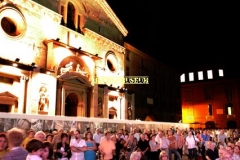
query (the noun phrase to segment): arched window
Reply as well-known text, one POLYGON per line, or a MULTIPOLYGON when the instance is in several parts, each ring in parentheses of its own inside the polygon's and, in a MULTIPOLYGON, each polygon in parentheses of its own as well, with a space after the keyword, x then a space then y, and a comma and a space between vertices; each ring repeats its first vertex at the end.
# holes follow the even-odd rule
POLYGON ((77 29, 76 28, 74 23, 75 15, 75 9, 74 5, 70 2, 68 3, 67 16, 67 27, 73 30, 77 29))

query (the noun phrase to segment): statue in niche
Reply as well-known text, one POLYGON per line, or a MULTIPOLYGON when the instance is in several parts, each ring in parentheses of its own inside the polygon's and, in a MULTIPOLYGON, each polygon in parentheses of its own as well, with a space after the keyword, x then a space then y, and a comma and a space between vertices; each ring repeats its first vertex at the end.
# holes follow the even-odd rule
POLYGON ((60 75, 64 74, 64 73, 72 71, 72 68, 73 62, 69 62, 69 63, 64 66, 66 67, 62 67, 60 70, 60 75))
POLYGON ((132 115, 131 104, 132 103, 128 102, 128 106, 127 111, 128 119, 131 120, 132 119, 132 115))
POLYGON ((76 71, 77 72, 83 75, 83 76, 87 76, 87 72, 85 72, 85 68, 83 67, 82 66, 82 70, 80 64, 77 64, 76 71))
POLYGON ((47 92, 47 88, 45 86, 41 86, 43 87, 40 87, 39 94, 39 103, 38 110, 41 111, 48 112, 49 102, 49 100, 47 92))
POLYGON ((103 108, 102 103, 102 98, 100 97, 98 97, 98 116, 102 116, 103 114, 103 109, 102 106, 103 108))

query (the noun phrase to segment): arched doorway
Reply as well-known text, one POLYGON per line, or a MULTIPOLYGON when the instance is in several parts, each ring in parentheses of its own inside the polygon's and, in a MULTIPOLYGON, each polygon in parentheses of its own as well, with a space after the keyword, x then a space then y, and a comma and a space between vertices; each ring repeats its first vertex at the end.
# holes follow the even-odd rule
POLYGON ((211 121, 207 121, 205 124, 205 128, 208 129, 215 129, 216 127, 216 126, 215 122, 211 121))
POLYGON ((227 124, 227 128, 230 129, 236 129, 237 127, 237 122, 232 120, 230 121, 228 121, 227 124))
POLYGON ((71 93, 66 97, 65 104, 65 116, 75 116, 76 118, 77 114, 78 98, 78 97, 76 93, 71 93))

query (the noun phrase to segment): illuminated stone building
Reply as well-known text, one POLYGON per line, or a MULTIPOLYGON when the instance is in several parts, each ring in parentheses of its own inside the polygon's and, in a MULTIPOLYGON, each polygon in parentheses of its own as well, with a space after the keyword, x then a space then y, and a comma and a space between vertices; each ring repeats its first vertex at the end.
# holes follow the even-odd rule
POLYGON ((240 101, 239 97, 240 95, 239 91, 240 83, 239 79, 235 76, 231 75, 224 70, 223 66, 217 66, 215 67, 209 66, 202 68, 192 69, 192 72, 187 72, 182 74, 181 79, 182 83, 181 85, 182 107, 182 117, 183 123, 190 123, 191 127, 198 128, 235 128, 239 127, 240 123, 240 117, 237 115, 240 111, 240 101))
MULTIPOLYGON (((76 0, 69 1, 63 0, 47 0, 43 1, 21 0, 6 0, 0 2, 0 40, 1 44, 0 57, 0 93, 1 111, 15 113, 58 115, 108 118, 109 116, 118 119, 125 119, 125 105, 128 94, 124 92, 110 91, 107 86, 111 84, 100 87, 94 81, 96 76, 124 76, 124 56, 125 50, 123 46, 123 37, 127 35, 127 31, 106 2, 103 0, 95 0, 90 3, 86 0, 80 2, 76 0)), ((121 88, 125 85, 117 84, 121 88)))
POLYGON ((112 10, 105 0, 94 0, 90 1, 86 0, 79 1, 75 0, 2 0, 0 3, 0 40, 1 44, 0 55, 0 111, 2 112, 51 115, 108 118, 115 119, 145 119, 147 115, 154 116, 156 120, 170 121, 173 122, 178 121, 181 117, 179 90, 177 80, 173 71, 128 44, 124 44, 124 38, 129 33, 112 10), (99 84, 98 77, 122 77, 126 75, 145 76, 150 76, 150 85, 124 85, 124 82, 118 83, 112 82, 108 78, 99 84), (169 112, 174 109, 173 113, 169 112), (174 97, 178 98, 176 101, 174 97))

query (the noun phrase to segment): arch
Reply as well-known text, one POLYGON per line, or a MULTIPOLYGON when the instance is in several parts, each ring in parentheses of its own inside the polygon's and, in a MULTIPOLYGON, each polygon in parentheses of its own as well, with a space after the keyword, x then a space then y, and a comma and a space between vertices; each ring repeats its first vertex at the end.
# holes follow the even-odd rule
POLYGON ((78 57, 74 56, 70 56, 63 59, 58 66, 57 72, 58 78, 66 78, 70 76, 77 76, 80 81, 80 79, 85 82, 88 86, 90 84, 91 78, 91 73, 88 67, 84 61, 78 57), (66 74, 67 72, 67 76, 66 74))
POLYGON ((76 28, 75 24, 75 20, 76 12, 75 14, 76 10, 75 12, 75 6, 72 4, 74 3, 68 2, 67 7, 67 27, 73 30, 77 29, 76 28))
POLYGON ((231 121, 227 121, 227 128, 230 129, 236 129, 237 127, 237 122, 233 120, 229 120, 231 121))
POLYGON ((216 128, 216 126, 215 122, 211 121, 207 121, 205 124, 205 128, 208 129, 212 129, 216 128))

